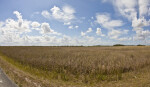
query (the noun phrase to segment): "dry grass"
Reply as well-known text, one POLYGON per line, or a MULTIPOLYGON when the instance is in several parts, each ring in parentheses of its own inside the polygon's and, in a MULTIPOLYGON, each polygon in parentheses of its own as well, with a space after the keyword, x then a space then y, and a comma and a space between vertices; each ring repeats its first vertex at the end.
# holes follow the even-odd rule
MULTIPOLYGON (((7 56, 8 57, 18 62, 22 65, 30 67, 31 69, 34 68, 38 69, 40 71, 45 71, 44 75, 41 75, 45 78, 48 79, 52 79, 66 81, 89 83, 93 83, 101 81, 117 81, 122 79, 122 73, 128 72, 131 71, 139 70, 139 69, 149 65, 150 63, 150 47, 148 46, 135 47, 133 46, 124 46, 122 47, 0 47, 0 52, 7 56)), ((34 71, 35 75, 40 75, 35 72, 34 71)))

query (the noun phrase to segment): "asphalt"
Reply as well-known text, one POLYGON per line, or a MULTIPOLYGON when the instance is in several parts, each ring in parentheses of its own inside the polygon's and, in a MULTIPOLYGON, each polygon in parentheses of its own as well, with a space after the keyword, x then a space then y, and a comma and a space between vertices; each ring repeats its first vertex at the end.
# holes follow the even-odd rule
POLYGON ((8 76, 4 73, 2 69, 0 67, 0 87, 18 87, 14 82, 10 80, 8 76))

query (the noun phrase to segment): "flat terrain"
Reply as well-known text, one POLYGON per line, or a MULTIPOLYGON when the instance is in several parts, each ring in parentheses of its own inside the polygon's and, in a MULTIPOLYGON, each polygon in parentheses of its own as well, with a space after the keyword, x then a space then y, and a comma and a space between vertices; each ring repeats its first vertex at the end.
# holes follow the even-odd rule
POLYGON ((126 46, 104 47, 37 47, 33 47, 29 46, 31 47, 0 47, 1 59, 2 63, 1 65, 16 82, 20 85, 24 87, 26 87, 30 85, 29 83, 35 83, 31 85, 37 86, 48 87, 62 86, 67 87, 65 86, 81 87, 85 86, 94 87, 111 87, 109 86, 116 87, 149 87, 150 81, 150 47, 148 46, 126 46), (10 73, 6 68, 5 63, 7 66, 8 64, 7 68, 12 67, 10 69, 18 70, 14 72, 10 73), (20 73, 15 76, 13 76, 14 73, 16 74, 18 71, 20 73), (19 82, 22 81, 18 79, 20 79, 27 81, 25 82, 19 82))

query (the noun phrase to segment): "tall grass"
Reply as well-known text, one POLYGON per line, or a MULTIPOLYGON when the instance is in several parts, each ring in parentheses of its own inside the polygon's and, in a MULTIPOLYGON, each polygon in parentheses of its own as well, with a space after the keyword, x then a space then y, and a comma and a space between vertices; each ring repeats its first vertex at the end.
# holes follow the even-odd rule
POLYGON ((149 46, 141 47, 127 46, 123 46, 125 47, 0 47, 0 52, 7 56, 8 57, 18 62, 23 65, 29 66, 34 68, 48 72, 49 77, 47 78, 56 79, 60 79, 64 81, 81 81, 86 83, 94 81, 111 80, 117 80, 121 79, 121 74, 127 72, 140 69, 141 68, 150 64, 150 48, 149 46))

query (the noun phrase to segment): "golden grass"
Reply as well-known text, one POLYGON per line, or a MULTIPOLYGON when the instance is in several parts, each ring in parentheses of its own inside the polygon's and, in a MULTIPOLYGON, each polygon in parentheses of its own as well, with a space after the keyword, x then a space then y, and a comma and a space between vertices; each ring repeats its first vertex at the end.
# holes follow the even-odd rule
MULTIPOLYGON (((37 76, 38 77, 42 77, 51 80, 60 80, 68 82, 81 83, 90 83, 88 84, 96 83, 100 81, 117 81, 122 79, 122 73, 137 70, 149 65, 150 63, 150 47, 148 46, 137 47, 129 46, 126 46, 122 47, 0 47, 0 52, 2 53, 12 60, 18 63, 16 66, 20 67, 21 69, 37 76)), ((14 63, 8 59, 8 61, 12 63, 14 63)))
POLYGON ((20 87, 61 87, 59 86, 64 87, 69 87, 67 86, 72 87, 72 86, 75 87, 82 87, 86 85, 86 84, 79 83, 65 82, 58 80, 52 80, 49 76, 55 73, 44 71, 45 70, 40 70, 33 67, 28 66, 20 64, 21 63, 17 62, 14 60, 0 53, 0 65, 1 67, 12 80, 20 87))

